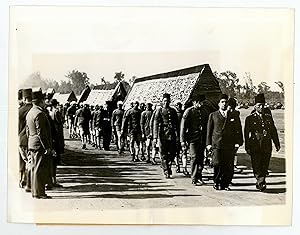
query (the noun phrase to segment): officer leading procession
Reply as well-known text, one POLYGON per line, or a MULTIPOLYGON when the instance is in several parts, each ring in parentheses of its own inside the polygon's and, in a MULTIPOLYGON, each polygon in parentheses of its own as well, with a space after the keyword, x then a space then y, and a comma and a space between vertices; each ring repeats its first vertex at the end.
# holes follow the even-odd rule
POLYGON ((161 176, 170 181, 182 176, 190 181, 190 186, 212 187, 217 191, 231 191, 237 167, 237 156, 244 143, 246 152, 251 160, 251 166, 256 182, 256 189, 261 192, 265 192, 269 186, 267 180, 273 144, 277 152, 281 149, 276 126, 270 109, 265 106, 266 102, 264 94, 258 94, 254 97, 254 106, 243 123, 236 108, 239 102, 236 98, 220 93, 214 97, 215 106, 207 105, 212 99, 208 92, 193 93, 185 103, 173 96, 171 92, 161 92, 157 100, 141 100, 132 98, 129 93, 134 91, 133 87, 124 100, 115 100, 115 105, 109 100, 91 104, 87 101, 80 102, 72 101, 64 104, 44 93, 39 89, 28 88, 19 90, 19 155, 20 159, 19 176, 19 187, 37 199, 45 199, 52 198, 45 192, 64 187, 56 177, 57 169, 66 165, 63 160, 66 139, 80 141, 83 156, 89 149, 97 150, 99 155, 117 151, 118 155, 136 164, 145 164, 151 166, 161 165, 161 176), (207 169, 211 169, 211 174, 207 173, 207 169))

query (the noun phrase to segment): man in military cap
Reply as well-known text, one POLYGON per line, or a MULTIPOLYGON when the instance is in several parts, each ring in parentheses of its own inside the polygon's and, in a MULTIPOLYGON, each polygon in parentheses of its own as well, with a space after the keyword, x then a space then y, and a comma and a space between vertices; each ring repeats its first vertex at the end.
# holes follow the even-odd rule
MULTIPOLYGON (((237 120, 240 121, 240 113, 237 109, 236 111, 237 101, 235 98, 229 98, 228 101, 228 112, 230 112, 232 116, 237 116, 237 120)), ((238 131, 237 135, 239 135, 239 138, 238 138, 241 142, 240 141, 239 146, 242 146, 243 144, 243 136, 241 122, 238 122, 238 131)), ((235 154, 234 163, 234 165, 232 169, 231 175, 231 181, 235 172, 240 173, 242 172, 242 170, 237 168, 236 166, 237 162, 237 154, 235 154)))
POLYGON ((104 150, 110 151, 110 145, 112 132, 111 123, 111 105, 110 101, 106 101, 104 105, 104 108, 102 114, 102 118, 103 136, 103 146, 104 150))
POLYGON ((176 154, 176 142, 179 138, 178 133, 178 121, 177 114, 175 109, 170 107, 170 94, 165 93, 163 96, 163 107, 157 110, 154 117, 153 144, 156 144, 158 139, 160 140, 160 146, 159 146, 161 157, 162 165, 161 165, 166 178, 170 178, 172 174, 171 166, 176 154))
POLYGON ((26 191, 30 191, 31 186, 30 173, 30 166, 29 168, 30 161, 30 157, 28 153, 28 138, 26 134, 26 116, 29 111, 32 107, 32 89, 23 89, 22 92, 23 104, 24 105, 19 108, 19 143, 20 165, 20 187, 24 187, 26 183, 26 191))
MULTIPOLYGON (((150 157, 150 151, 152 139, 151 126, 149 125, 151 125, 150 121, 153 113, 152 104, 150 101, 147 101, 146 104, 146 110, 143 111, 141 115, 141 125, 142 135, 142 139, 145 140, 146 147, 147 163, 149 163, 151 162, 150 157)), ((141 147, 143 147, 142 145, 141 147)))
POLYGON ((124 143, 123 139, 121 135, 122 122, 124 113, 123 107, 123 103, 122 101, 118 101, 117 104, 117 109, 114 110, 112 114, 111 123, 111 124, 115 138, 117 149, 120 154, 123 152, 124 148, 124 143))
POLYGON ((91 117, 91 113, 88 107, 88 104, 86 103, 81 105, 83 106, 78 110, 77 111, 75 116, 74 125, 79 127, 79 132, 81 139, 82 145, 82 149, 86 150, 87 149, 86 145, 88 140, 89 132, 89 125, 91 117))
MULTIPOLYGON (((174 160, 175 161, 176 169, 176 173, 180 173, 180 152, 182 151, 182 154, 182 159, 181 157, 183 168, 183 173, 186 175, 188 175, 187 168, 187 161, 186 156, 187 158, 186 151, 183 151, 182 150, 181 144, 179 140, 176 144, 176 156, 174 160)), ((177 113, 178 121, 178 126, 180 130, 180 126, 183 114, 182 105, 181 101, 180 100, 176 100, 174 103, 174 107, 177 113)), ((178 134, 179 136, 179 133, 178 134)))
POLYGON ((32 102, 33 106, 28 113, 26 117, 26 128, 28 139, 28 148, 30 152, 32 159, 32 186, 32 196, 35 198, 47 199, 52 197, 47 196, 45 192, 45 186, 49 179, 50 175, 50 167, 51 159, 55 153, 52 147, 52 143, 51 128, 50 123, 44 110, 45 104, 43 95, 41 91, 37 91, 32 93, 32 102))
POLYGON ((189 152, 191 156, 191 176, 193 185, 203 185, 204 183, 202 179, 202 171, 204 167, 204 153, 206 145, 206 132, 208 117, 209 114, 203 109, 202 105, 204 100, 205 100, 205 96, 200 94, 192 97, 193 106, 185 110, 182 118, 180 130, 180 139, 183 150, 187 149, 187 143, 189 146, 189 152))
POLYGON ((219 110, 211 113, 209 116, 207 127, 207 137, 206 142, 208 151, 213 153, 214 177, 214 188, 217 190, 230 190, 229 185, 231 181, 232 177, 232 171, 234 163, 234 156, 240 146, 241 142, 239 132, 241 132, 239 123, 240 123, 239 116, 231 114, 231 112, 227 110, 228 102, 228 97, 226 94, 222 94, 219 98, 219 110))
POLYGON ((77 110, 76 106, 76 102, 74 101, 72 101, 70 107, 68 107, 66 113, 67 121, 69 129, 69 138, 74 138, 75 134, 76 136, 74 123, 76 111, 77 110))
POLYGON ((140 149, 140 144, 142 136, 140 121, 141 121, 141 111, 139 108, 139 102, 137 101, 135 102, 134 103, 134 107, 128 110, 125 114, 124 121, 122 124, 122 137, 126 131, 129 137, 130 146, 129 144, 130 152, 132 157, 132 161, 136 161, 136 162, 140 161, 139 157, 138 157, 140 149))
POLYGON ((272 151, 272 140, 274 144, 277 152, 280 150, 280 145, 277 131, 271 114, 265 111, 264 107, 265 103, 265 99, 264 94, 258 94, 255 98, 255 111, 248 116, 245 121, 244 133, 245 139, 245 150, 251 157, 253 171, 256 179, 256 188, 261 191, 265 191, 266 187, 266 177, 268 170, 270 160, 272 151))

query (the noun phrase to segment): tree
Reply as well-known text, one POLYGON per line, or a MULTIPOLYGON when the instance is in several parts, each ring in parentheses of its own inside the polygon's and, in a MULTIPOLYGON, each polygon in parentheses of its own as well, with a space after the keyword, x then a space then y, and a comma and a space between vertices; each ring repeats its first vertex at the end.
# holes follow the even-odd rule
POLYGON ((284 93, 284 85, 281 81, 278 81, 274 83, 277 84, 281 90, 282 93, 284 93))
POLYGON ((72 90, 72 85, 70 81, 61 81, 60 85, 57 91, 58 91, 58 93, 66 94, 71 92, 72 90))
POLYGON ((72 85, 72 89, 76 95, 80 95, 83 90, 84 90, 87 85, 89 85, 89 79, 86 73, 85 72, 81 72, 77 70, 73 70, 66 75, 64 76, 70 79, 72 85))
POLYGON ((239 80, 237 77, 236 73, 233 72, 228 70, 229 71, 219 73, 215 71, 214 74, 217 79, 219 82, 220 87, 221 91, 231 97, 235 97, 237 93, 239 93, 242 87, 239 84, 239 80))
POLYGON ((115 82, 120 82, 124 80, 125 74, 120 71, 121 72, 115 72, 115 77, 114 75, 115 82))
POLYGON ((270 90, 270 86, 267 86, 269 85, 265 82, 261 82, 258 86, 258 93, 268 93, 270 90))

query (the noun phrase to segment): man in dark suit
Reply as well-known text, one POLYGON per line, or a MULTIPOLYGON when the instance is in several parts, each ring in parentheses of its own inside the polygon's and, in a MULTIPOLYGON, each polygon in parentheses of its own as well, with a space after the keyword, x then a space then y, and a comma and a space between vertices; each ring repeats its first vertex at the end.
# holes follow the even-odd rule
POLYGON ((265 179, 267 174, 272 151, 272 140, 275 146, 277 152, 280 150, 280 145, 277 130, 274 124, 273 118, 269 111, 264 110, 265 98, 263 94, 258 94, 255 98, 255 112, 252 113, 246 118, 245 123, 244 133, 245 137, 245 150, 251 157, 253 171, 256 179, 256 188, 261 191, 264 191, 266 188, 266 183, 265 179))
POLYGON ((32 89, 23 89, 22 92, 23 101, 23 105, 19 109, 19 142, 20 164, 20 187, 24 187, 26 183, 26 187, 25 190, 29 192, 30 192, 31 185, 30 174, 30 166, 29 168, 30 161, 30 157, 28 153, 28 139, 26 133, 26 116, 29 111, 32 107, 32 89))
POLYGON ((239 125, 240 121, 238 116, 233 114, 227 110, 228 101, 228 97, 226 94, 222 94, 219 99, 219 110, 212 113, 209 116, 207 127, 207 137, 206 142, 208 151, 213 151, 214 178, 214 188, 217 190, 230 190, 229 185, 231 181, 231 176, 234 165, 234 156, 241 143, 240 136, 236 133, 241 132, 239 125))
POLYGON ((26 131, 28 138, 28 149, 31 155, 32 159, 32 182, 31 189, 33 198, 37 198, 46 199, 51 197, 47 196, 45 192, 45 186, 51 176, 51 159, 55 153, 52 146, 51 126, 44 109, 45 106, 44 97, 41 91, 37 91, 32 93, 32 102, 33 106, 28 113, 26 117, 26 131))
POLYGON ((176 155, 176 142, 179 141, 178 130, 179 129, 178 125, 178 121, 177 114, 175 109, 170 107, 170 94, 163 94, 163 107, 158 109, 155 113, 154 120, 153 139, 153 143, 155 146, 159 138, 159 146, 161 157, 161 165, 164 172, 166 178, 170 178, 172 174, 171 166, 174 159, 176 155))

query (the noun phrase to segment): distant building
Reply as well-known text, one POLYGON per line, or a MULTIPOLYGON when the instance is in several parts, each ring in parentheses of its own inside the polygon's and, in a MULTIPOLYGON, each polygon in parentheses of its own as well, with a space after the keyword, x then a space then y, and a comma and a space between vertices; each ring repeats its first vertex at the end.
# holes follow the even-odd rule
POLYGON ((171 101, 180 100, 184 107, 187 107, 191 105, 191 98, 196 94, 204 94, 206 97, 206 104, 211 107, 212 110, 217 108, 217 100, 221 92, 218 81, 213 74, 209 65, 205 64, 196 66, 178 70, 154 75, 139 78, 135 79, 133 85, 126 98, 124 103, 125 109, 129 108, 131 102, 137 101, 141 102, 145 102, 150 99, 154 104, 162 102, 163 93, 167 93, 171 94, 171 101))
POLYGON ((53 97, 52 98, 57 100, 59 103, 60 104, 64 104, 68 102, 69 102, 69 103, 73 101, 77 102, 77 99, 75 94, 72 90, 72 92, 66 94, 54 93, 53 97))

